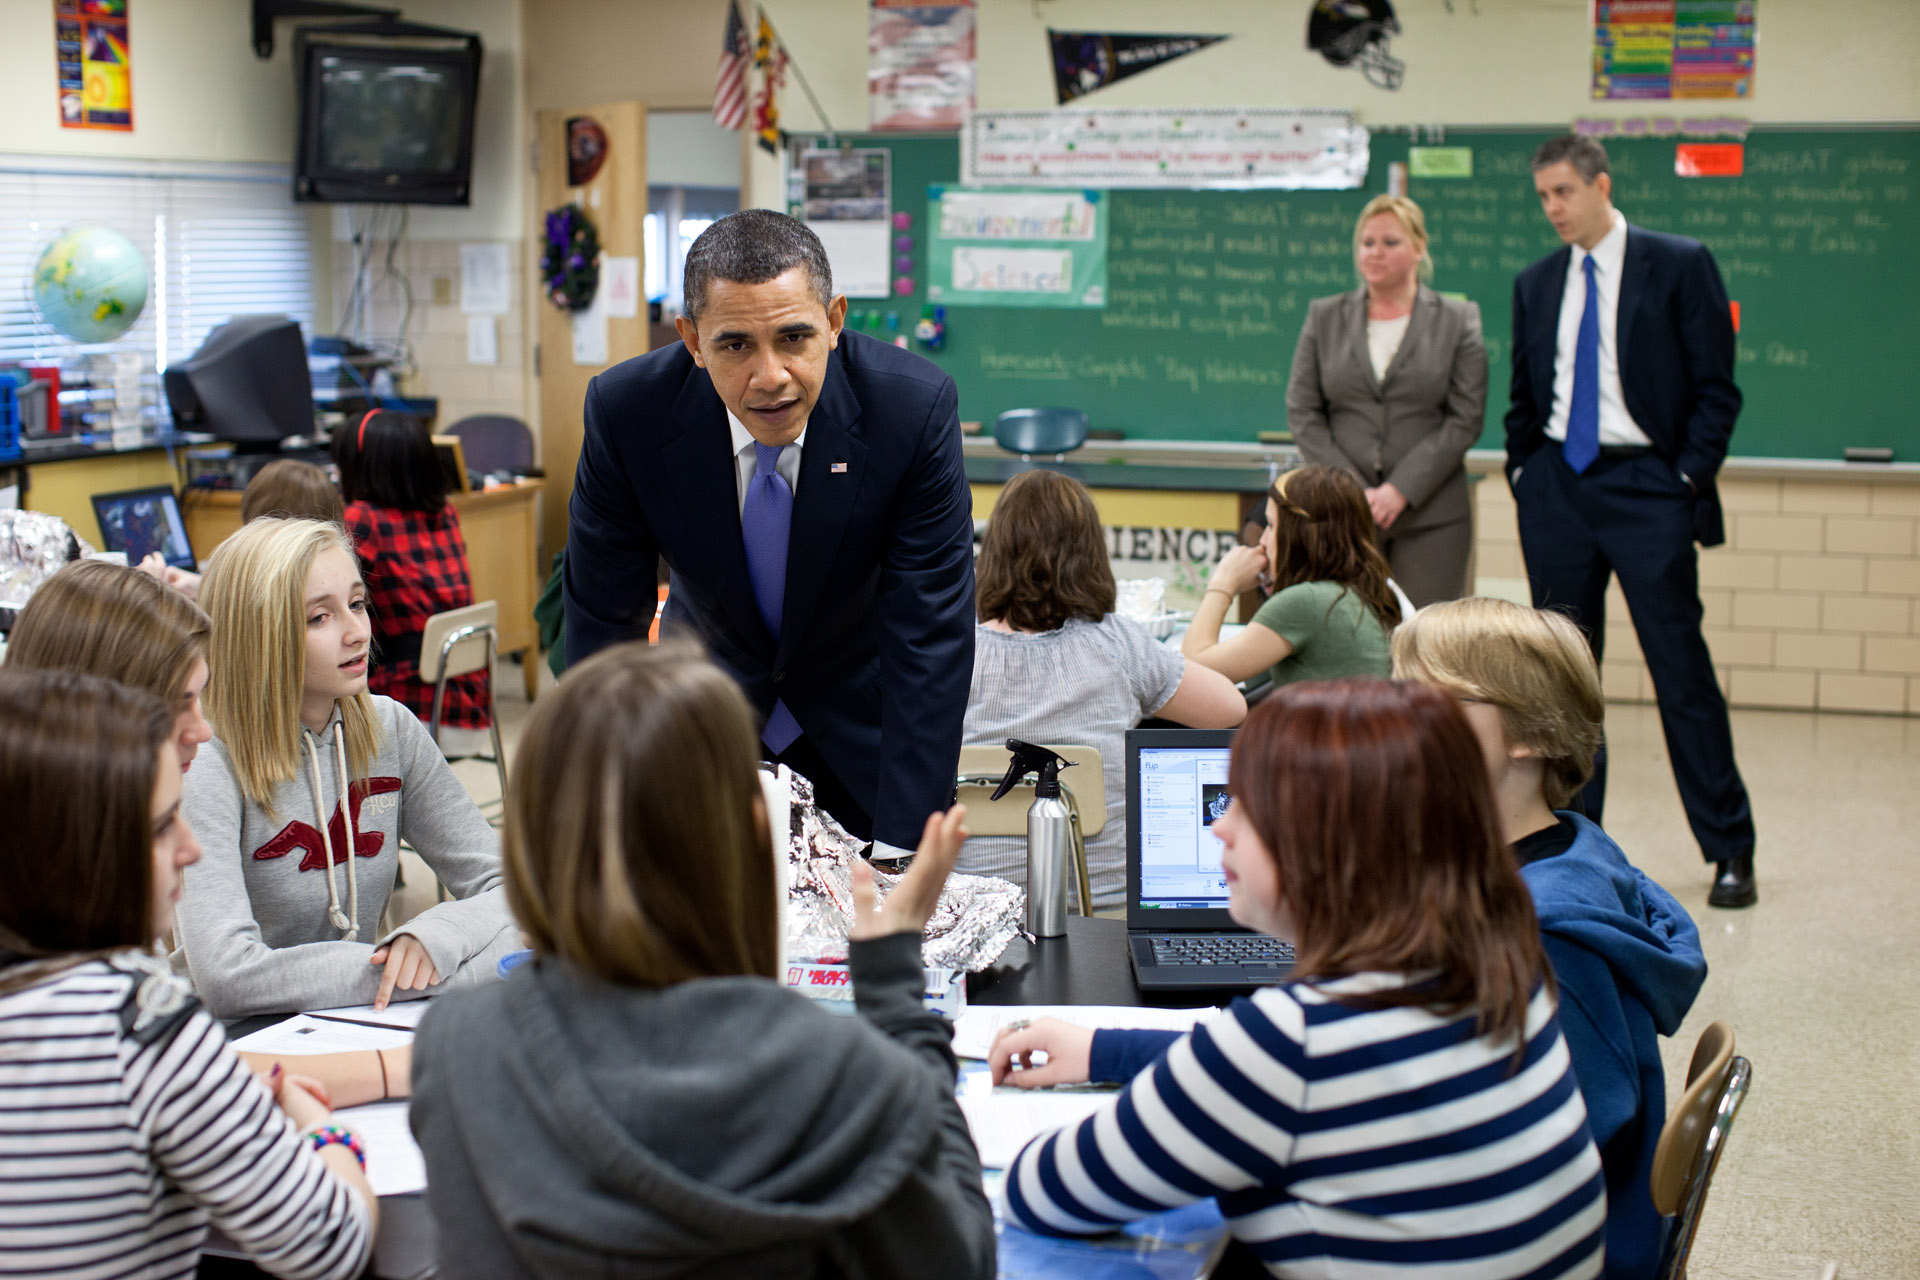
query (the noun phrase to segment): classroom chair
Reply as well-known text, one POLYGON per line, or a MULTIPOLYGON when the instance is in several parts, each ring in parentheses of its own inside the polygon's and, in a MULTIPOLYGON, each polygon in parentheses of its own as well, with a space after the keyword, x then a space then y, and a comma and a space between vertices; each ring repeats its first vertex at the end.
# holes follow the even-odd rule
POLYGON ((501 415, 475 415, 464 418, 447 428, 445 433, 460 438, 465 464, 470 471, 482 475, 501 473, 524 474, 534 465, 534 442, 530 428, 518 418, 501 415))
MULTIPOLYGON (((428 619, 422 637, 419 671, 421 680, 435 685, 429 729, 437 745, 447 680, 479 671, 492 673, 497 653, 498 604, 490 599, 467 607, 437 613, 428 619)), ((502 809, 507 789, 507 774, 490 677, 487 687, 488 712, 493 754, 489 761, 495 764, 499 780, 502 809)))
POLYGON ((1671 1111, 1658 1139, 1651 1176, 1652 1200, 1659 1214, 1673 1218, 1659 1273, 1661 1280, 1684 1280, 1687 1261, 1712 1180, 1734 1120, 1750 1085, 1751 1063, 1734 1054, 1734 1031, 1722 1020, 1706 1026, 1697 1043, 1688 1070, 1686 1091, 1671 1111))
POLYGON ((995 440, 1001 448, 1021 455, 1024 460, 1030 461, 1035 453, 1053 453, 1056 460, 1062 460, 1066 452, 1082 447, 1088 437, 1089 419, 1083 411, 1065 408, 1021 408, 1002 412, 995 421, 994 432, 995 440))
MULTIPOLYGON (((1009 754, 1002 746, 966 746, 961 749, 956 786, 957 801, 967 806, 966 826, 972 836, 1027 836, 1026 813, 1032 802, 1033 778, 1027 779, 996 802, 990 798, 1008 768, 1009 754)), ((1062 756, 1074 766, 1060 773, 1061 792, 1073 818, 1074 834, 1072 853, 1076 892, 1081 916, 1092 917, 1093 910, 1085 840, 1104 828, 1106 809, 1101 758, 1097 747, 1040 744, 1062 756)))

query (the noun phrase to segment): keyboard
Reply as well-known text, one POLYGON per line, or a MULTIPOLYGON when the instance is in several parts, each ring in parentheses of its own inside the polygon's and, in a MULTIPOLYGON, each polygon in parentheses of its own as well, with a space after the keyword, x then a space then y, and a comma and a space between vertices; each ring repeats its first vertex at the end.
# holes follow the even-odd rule
POLYGON ((1212 935, 1196 934, 1153 936, 1149 938, 1155 963, 1161 965, 1224 965, 1247 966, 1272 966, 1291 965, 1295 959, 1292 946, 1268 936, 1253 934, 1212 935))

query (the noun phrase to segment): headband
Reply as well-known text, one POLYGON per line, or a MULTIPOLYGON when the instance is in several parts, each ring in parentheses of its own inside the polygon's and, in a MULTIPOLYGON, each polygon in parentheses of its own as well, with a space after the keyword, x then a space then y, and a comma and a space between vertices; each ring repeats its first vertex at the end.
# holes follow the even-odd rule
POLYGON ((356 445, 356 450, 364 449, 364 438, 366 427, 369 421, 382 410, 376 408, 368 411, 361 420, 358 427, 356 445))

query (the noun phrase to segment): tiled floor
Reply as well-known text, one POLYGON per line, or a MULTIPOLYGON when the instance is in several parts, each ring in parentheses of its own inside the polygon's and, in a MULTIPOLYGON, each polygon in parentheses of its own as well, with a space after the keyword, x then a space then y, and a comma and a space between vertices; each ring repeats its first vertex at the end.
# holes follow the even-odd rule
MULTIPOLYGON (((1813 1280, 1827 1260, 1840 1263, 1839 1276, 1914 1280, 1920 1268, 1920 719, 1805 713, 1735 712, 1734 729, 1760 832, 1758 906, 1734 913, 1705 907, 1709 875, 1687 830, 1653 707, 1620 704, 1610 708, 1611 776, 1606 825, 1632 859, 1679 897, 1699 922, 1712 972, 1690 1018, 1666 1049, 1670 1093, 1676 1096, 1698 1030, 1715 1018, 1730 1021, 1753 1068, 1753 1085, 1718 1173, 1690 1271, 1695 1280, 1813 1280)), ((502 727, 511 747, 528 712, 516 669, 499 682, 502 727)), ((497 793, 490 765, 457 766, 478 799, 497 793)))

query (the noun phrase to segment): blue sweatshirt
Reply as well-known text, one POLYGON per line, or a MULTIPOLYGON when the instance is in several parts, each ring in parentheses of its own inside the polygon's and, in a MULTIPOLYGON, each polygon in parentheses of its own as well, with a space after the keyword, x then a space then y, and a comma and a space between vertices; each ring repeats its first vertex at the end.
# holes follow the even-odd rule
POLYGON ((1566 851, 1522 864, 1560 991, 1559 1016, 1605 1169, 1608 1197, 1606 1276, 1611 1280, 1650 1280, 1656 1273, 1667 1224, 1653 1209, 1649 1184, 1652 1161, 1667 1107, 1658 1037, 1678 1030, 1708 972, 1695 924, 1678 901, 1627 861, 1619 847, 1593 822, 1569 812, 1559 818, 1574 831, 1566 851))

